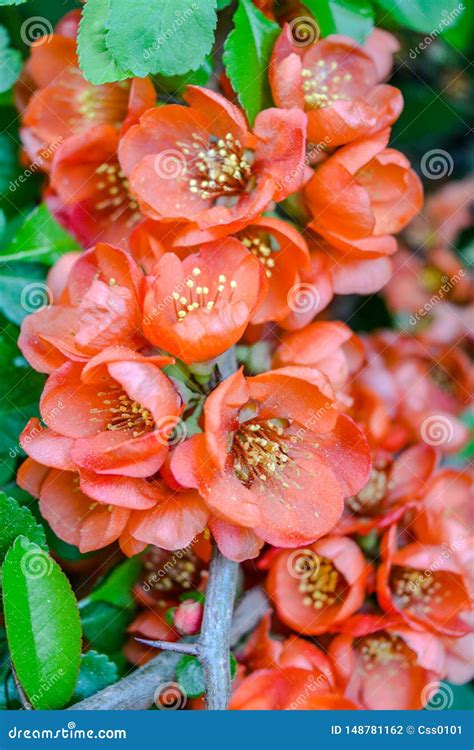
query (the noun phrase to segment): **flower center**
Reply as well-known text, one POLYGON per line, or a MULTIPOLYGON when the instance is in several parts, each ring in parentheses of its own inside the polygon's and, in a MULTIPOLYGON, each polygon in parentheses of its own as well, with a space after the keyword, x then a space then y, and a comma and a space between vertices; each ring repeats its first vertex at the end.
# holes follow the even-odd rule
POLYGON ((251 152, 244 152, 240 142, 229 133, 223 139, 211 135, 207 140, 202 136, 193 132, 193 143, 177 142, 183 153, 188 158, 184 174, 188 182, 190 192, 198 195, 203 199, 216 199, 222 196, 230 196, 244 191, 251 176, 251 152))
POLYGON ((287 420, 279 419, 260 421, 253 420, 245 423, 235 432, 232 444, 232 451, 234 458, 234 470, 239 481, 247 486, 257 479, 263 482, 273 479, 281 482, 284 487, 290 487, 283 477, 286 465, 291 461, 289 456, 290 442, 284 438, 287 420))
POLYGON ((130 211, 131 215, 127 221, 127 225, 132 225, 137 221, 140 216, 137 203, 128 191, 129 183, 118 163, 114 163, 104 162, 94 171, 97 176, 95 187, 96 186, 98 200, 95 204, 95 209, 99 211, 113 211, 109 217, 110 221, 116 221, 125 211, 130 211))
POLYGON ((161 551, 155 552, 151 551, 144 561, 144 565, 146 572, 145 582, 152 589, 161 594, 167 594, 176 590, 196 588, 201 566, 195 554, 190 549, 186 548, 165 556, 161 551))
POLYGON ((107 390, 99 392, 97 395, 102 398, 103 408, 94 408, 90 409, 90 413, 98 416, 93 416, 90 421, 104 423, 104 419, 109 419, 105 426, 107 430, 112 431, 133 430, 133 437, 138 437, 154 429, 154 420, 149 410, 136 401, 132 400, 123 390, 119 385, 110 385, 107 390))
POLYGON ((377 666, 386 666, 393 662, 397 662, 397 668, 407 668, 409 665, 409 658, 412 653, 405 643, 399 636, 384 633, 380 635, 371 635, 363 637, 359 643, 359 647, 362 657, 362 669, 366 671, 371 671, 377 666))
POLYGON ((352 79, 352 74, 340 71, 338 63, 334 61, 327 62, 320 59, 312 69, 308 68, 303 68, 301 73, 303 80, 302 86, 304 94, 304 98, 309 107, 315 109, 324 108, 330 106, 334 101, 341 100, 350 100, 348 88, 352 79))
POLYGON ((377 515, 381 512, 381 504, 392 484, 388 479, 386 471, 381 469, 372 468, 370 477, 366 485, 358 494, 347 499, 346 502, 348 508, 353 514, 366 516, 377 515))
POLYGON ((273 250, 270 244, 271 240, 265 241, 258 237, 243 236, 241 240, 251 253, 255 255, 265 268, 266 277, 271 279, 273 270, 275 267, 275 260, 271 257, 273 250))
POLYGON ((416 611, 421 615, 427 615, 431 613, 433 604, 441 604, 443 600, 449 597, 449 588, 444 587, 440 577, 439 573, 429 571, 428 574, 419 570, 400 566, 394 566, 391 573, 390 584, 396 598, 397 605, 402 608, 409 608, 416 611))
POLYGON ((330 560, 322 556, 318 556, 318 562, 310 576, 301 580, 298 587, 303 596, 303 604, 306 606, 312 606, 317 609, 333 605, 341 596, 345 587, 344 578, 334 566, 330 560))
POLYGON ((130 85, 128 81, 124 81, 118 82, 112 85, 92 86, 88 85, 84 87, 84 79, 78 70, 80 77, 79 84, 81 88, 77 96, 77 110, 82 119, 77 122, 84 127, 89 127, 91 122, 96 123, 106 122, 111 124, 118 128, 122 123, 127 113, 130 85), (80 122, 85 119, 88 122, 80 122))
POLYGON ((198 280, 202 272, 198 266, 192 269, 192 278, 187 278, 184 283, 179 289, 175 289, 172 293, 172 297, 176 316, 178 322, 182 321, 191 313, 196 310, 201 310, 211 312, 215 305, 222 301, 226 300, 231 303, 233 300, 233 295, 237 286, 237 282, 233 280, 228 281, 224 274, 220 274, 217 279, 212 282, 211 287, 201 283, 198 280))

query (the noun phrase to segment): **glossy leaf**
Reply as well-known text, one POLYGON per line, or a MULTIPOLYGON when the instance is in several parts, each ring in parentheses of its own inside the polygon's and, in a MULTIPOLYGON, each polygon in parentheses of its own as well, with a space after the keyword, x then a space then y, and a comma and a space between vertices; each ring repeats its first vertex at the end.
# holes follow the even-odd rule
POLYGON ((21 506, 15 498, 6 496, 5 492, 0 492, 0 517, 2 521, 0 528, 0 562, 2 562, 8 550, 18 536, 22 535, 42 548, 47 549, 45 534, 42 526, 38 524, 35 518, 29 509, 25 506, 21 506))

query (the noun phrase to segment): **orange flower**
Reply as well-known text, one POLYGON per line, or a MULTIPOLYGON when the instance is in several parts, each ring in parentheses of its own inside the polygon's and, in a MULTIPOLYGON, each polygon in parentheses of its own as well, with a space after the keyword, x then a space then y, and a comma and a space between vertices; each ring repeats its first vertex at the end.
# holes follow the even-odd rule
POLYGON ((40 402, 40 411, 43 420, 50 429, 43 432, 38 426, 36 420, 31 420, 22 435, 22 441, 28 454, 41 463, 50 464, 54 443, 62 446, 66 444, 71 463, 81 469, 99 474, 138 477, 151 476, 159 469, 166 457, 168 449, 167 443, 170 420, 176 421, 182 409, 180 396, 159 366, 169 363, 169 358, 157 357, 146 358, 124 347, 110 347, 90 360, 85 366, 75 362, 66 362, 48 377, 40 402))
POLYGON ((394 524, 384 538, 382 548, 382 563, 377 570, 377 592, 379 603, 387 612, 396 613, 412 628, 422 628, 449 636, 460 636, 469 632, 470 628, 463 618, 472 608, 463 570, 455 558, 455 551, 441 546, 413 544, 397 549, 397 528, 394 524))
POLYGON ((312 216, 309 227, 326 240, 339 255, 350 254, 352 259, 365 258, 369 260, 391 254, 396 250, 396 243, 392 235, 400 231, 420 209, 422 204, 422 187, 419 179, 404 156, 393 149, 385 148, 389 137, 389 131, 385 130, 377 135, 361 139, 342 148, 317 168, 313 176, 304 188, 305 201, 312 216))
MULTIPOLYGON (((145 343, 141 333, 140 292, 143 275, 131 257, 123 251, 110 245, 100 243, 77 259, 67 258, 65 268, 61 259, 58 263, 67 276, 61 280, 65 286, 55 304, 44 308, 24 318, 18 343, 23 355, 37 371, 50 373, 68 360, 85 361, 109 346, 119 345, 136 348, 145 343)), ((60 289, 56 273, 51 283, 55 289, 60 289)))
POLYGON ((239 242, 232 237, 203 245, 199 253, 190 255, 182 261, 173 253, 166 253, 153 269, 153 275, 147 278, 147 290, 144 302, 143 330, 150 341, 187 362, 194 362, 212 359, 227 350, 240 338, 266 290, 267 281, 261 263, 239 242))
POLYGON ((140 218, 137 203, 128 191, 128 182, 118 163, 117 151, 119 139, 116 128, 111 125, 104 124, 68 138, 54 160, 51 176, 51 186, 57 193, 60 203, 59 212, 64 205, 68 213, 66 227, 75 234, 86 247, 99 241, 111 243, 126 248, 129 234, 140 218))
POLYGON ((287 368, 246 379, 240 371, 225 380, 207 397, 204 410, 204 434, 197 435, 175 448, 171 461, 172 473, 183 486, 196 487, 213 513, 219 518, 246 529, 265 541, 278 546, 290 547, 312 542, 332 529, 342 513, 343 498, 359 490, 367 480, 370 464, 368 447, 365 439, 350 419, 336 410, 330 392, 323 392, 318 386, 299 378, 311 377, 309 368, 287 368))
POLYGON ((434 475, 429 483, 423 499, 423 504, 414 518, 410 526, 410 530, 421 543, 433 545, 450 544, 455 549, 461 547, 460 543, 468 539, 473 525, 472 520, 473 505, 472 500, 474 485, 474 476, 471 466, 463 470, 452 468, 443 468, 434 475))
MULTIPOLYGON (((301 273, 310 270, 309 255, 305 241, 300 233, 288 222, 264 216, 249 225, 239 233, 238 237, 250 251, 256 256, 263 266, 268 282, 268 289, 263 302, 252 317, 252 324, 259 324, 271 321, 280 321, 290 315, 295 306, 293 298, 300 287, 301 273)), ((315 304, 314 316, 317 311, 315 304)))
POLYGON ((328 632, 359 609, 365 600, 367 578, 370 568, 356 543, 347 537, 339 536, 327 536, 307 548, 301 548, 292 552, 282 551, 271 557, 267 586, 268 591, 276 607, 280 620, 293 629, 303 634, 314 635, 328 632))
POLYGON ((337 390, 342 388, 346 382, 350 373, 356 371, 363 361, 363 349, 362 342, 344 323, 337 321, 318 321, 305 326, 301 331, 284 334, 281 339, 282 342, 275 352, 274 365, 280 367, 295 365, 319 369, 327 376, 333 386, 337 390))
POLYGON ((149 79, 134 78, 116 83, 93 85, 84 78, 78 64, 75 38, 58 33, 42 38, 33 44, 23 77, 28 83, 28 88, 35 91, 26 103, 22 87, 17 103, 26 105, 22 115, 23 129, 21 133, 23 145, 31 159, 38 161, 44 170, 49 171, 51 160, 60 146, 73 134, 87 131, 98 124, 108 124, 123 132, 138 119, 140 115, 155 104, 156 98, 154 87, 149 79))
POLYGON ((329 647, 329 655, 332 657, 339 687, 347 697, 364 709, 412 710, 421 708, 428 702, 435 691, 435 686, 444 672, 444 650, 440 639, 430 633, 411 630, 404 624, 376 615, 356 615, 344 625, 344 631, 333 640, 329 647))
POLYGON ((424 495, 428 492, 429 482, 437 463, 437 451, 431 446, 422 444, 414 446, 402 452, 396 457, 389 452, 378 449, 373 454, 371 475, 368 483, 359 493, 345 501, 345 510, 337 528, 342 534, 367 534, 373 529, 385 528, 401 519, 409 508, 417 507, 418 511, 424 502, 424 495))
POLYGON ((177 219, 187 222, 180 241, 193 245, 237 232, 260 216, 272 199, 279 201, 300 187, 303 177, 306 115, 298 110, 265 109, 257 116, 253 134, 249 131, 244 117, 240 110, 220 95, 203 88, 188 86, 183 99, 191 106, 169 105, 149 110, 140 120, 140 124, 131 128, 122 140, 119 151, 122 168, 129 178, 131 189, 145 214, 156 219, 177 219))
POLYGON ((292 24, 285 26, 274 47, 270 69, 270 82, 275 103, 281 107, 297 107, 306 112, 308 117, 307 141, 317 144, 324 144, 330 149, 378 131, 392 124, 402 112, 403 100, 399 90, 387 85, 376 85, 380 76, 371 57, 350 38, 338 35, 332 35, 311 45, 303 45, 292 37, 292 24))

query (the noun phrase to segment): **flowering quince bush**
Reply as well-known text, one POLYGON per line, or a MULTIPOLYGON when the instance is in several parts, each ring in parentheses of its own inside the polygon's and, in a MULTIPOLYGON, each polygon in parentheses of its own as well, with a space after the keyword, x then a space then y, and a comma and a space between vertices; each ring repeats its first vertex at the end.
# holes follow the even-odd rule
POLYGON ((49 17, 32 17, 26 6, 0 16, 2 118, 0 265, 3 372, 0 554, 3 592, 0 703, 3 708, 101 708, 329 710, 449 708, 469 702, 473 673, 472 488, 469 399, 473 384, 472 351, 472 182, 463 166, 463 147, 455 141, 468 99, 460 67, 466 40, 457 15, 434 34, 446 12, 416 1, 403 11, 390 2, 295 2, 187 0, 88 0, 82 4, 52 2, 49 17), (442 59, 437 75, 452 101, 441 115, 421 101, 442 59), (137 698, 129 675, 153 659, 151 687, 137 698), (419 51, 419 34, 432 34, 433 53, 419 51))

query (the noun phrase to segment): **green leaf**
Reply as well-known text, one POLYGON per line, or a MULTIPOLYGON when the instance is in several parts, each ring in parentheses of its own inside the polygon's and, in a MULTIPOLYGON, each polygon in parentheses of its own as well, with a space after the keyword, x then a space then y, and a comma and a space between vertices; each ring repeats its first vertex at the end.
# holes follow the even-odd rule
POLYGON ((73 694, 78 674, 81 649, 81 631, 77 604, 68 579, 54 560, 37 545, 20 536, 7 553, 3 566, 3 597, 7 637, 13 664, 19 680, 29 700, 36 709, 60 709, 67 703, 73 694))
POLYGON ((436 30, 440 32, 457 25, 463 16, 464 8, 458 5, 455 12, 449 12, 445 0, 402 0, 376 0, 377 4, 387 13, 383 17, 386 22, 387 18, 398 24, 418 32, 431 34, 436 30))
POLYGON ((128 0, 110 0, 110 11, 106 24, 108 31, 106 42, 109 49, 121 66, 131 70, 134 75, 143 77, 150 73, 171 76, 184 74, 201 66, 212 47, 217 20, 216 9, 216 0, 136 0, 133 4, 128 0))
POLYGON ((114 683, 118 680, 118 669, 116 663, 110 660, 106 654, 91 650, 81 656, 79 674, 76 686, 71 702, 73 704, 87 698, 114 683))
POLYGON ((51 265, 66 252, 79 251, 80 247, 74 238, 57 223, 45 205, 41 204, 32 211, 21 226, 8 246, 0 251, 0 261, 4 262, 11 261, 36 261, 51 265))
POLYGON ((0 93, 8 91, 16 81, 21 71, 22 63, 22 58, 20 52, 9 47, 9 36, 7 30, 2 26, 0 26, 0 93))
POLYGON ((197 70, 180 76, 172 76, 168 77, 158 75, 154 76, 154 81, 157 86, 159 93, 164 92, 165 94, 174 93, 179 95, 183 93, 187 85, 205 86, 208 82, 213 70, 213 64, 210 55, 197 70))
POLYGON ((80 68, 87 80, 96 85, 110 82, 123 80, 132 76, 131 72, 122 68, 108 49, 106 39, 107 35, 106 20, 110 11, 110 0, 87 0, 82 12, 82 18, 80 24, 78 36, 78 52, 80 68))
MULTIPOLYGON (((202 666, 197 657, 189 655, 184 655, 179 661, 176 667, 176 679, 184 694, 189 698, 193 698, 198 697, 205 692, 205 687, 204 676, 202 666)), ((235 677, 237 666, 237 662, 232 652, 230 655, 230 663, 231 679, 235 677)))
POLYGON ((133 617, 133 609, 121 609, 107 602, 91 602, 81 609, 81 618, 84 636, 92 647, 102 652, 108 653, 112 653, 121 649, 126 638, 126 629, 133 617))
POLYGON ((0 298, 0 309, 7 319, 19 325, 26 315, 50 304, 51 300, 51 294, 45 282, 46 268, 40 264, 17 262, 10 262, 6 263, 0 262, 0 282, 2 289, 2 294, 0 298))
POLYGON ((251 123, 262 109, 272 106, 272 102, 268 79, 268 67, 274 43, 280 31, 280 26, 265 17, 254 5, 250 0, 239 0, 239 5, 233 19, 235 25, 225 42, 223 58, 227 75, 237 96, 240 103, 245 110, 251 123))
POLYGON ((184 694, 189 698, 197 698, 205 692, 205 685, 202 665, 195 656, 186 655, 181 658, 176 667, 176 678, 184 694))
POLYGON ((324 37, 335 33, 350 36, 360 43, 370 34, 374 25, 374 14, 372 3, 368 0, 305 0, 304 5, 314 17, 319 28, 317 35, 324 37))
POLYGON ((131 589, 136 582, 141 572, 141 559, 137 556, 127 560, 116 567, 112 571, 92 592, 88 598, 88 601, 98 601, 107 602, 118 607, 127 608, 134 604, 134 600, 131 589))
POLYGON ((2 521, 0 528, 0 563, 3 562, 5 556, 8 550, 18 536, 22 535, 31 542, 33 542, 43 549, 47 549, 45 535, 43 527, 37 523, 36 519, 28 508, 19 504, 17 500, 12 497, 8 497, 4 492, 0 492, 0 517, 2 521))
POLYGON ((24 454, 18 442, 18 437, 30 417, 38 415, 38 402, 45 380, 44 376, 34 371, 26 362, 18 349, 16 342, 19 332, 17 327, 4 321, 0 330, 0 380, 2 384, 0 395, 0 420, 2 427, 0 434, 0 455, 15 459, 24 454))

